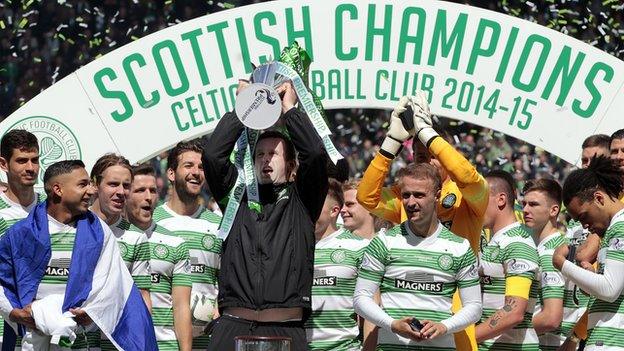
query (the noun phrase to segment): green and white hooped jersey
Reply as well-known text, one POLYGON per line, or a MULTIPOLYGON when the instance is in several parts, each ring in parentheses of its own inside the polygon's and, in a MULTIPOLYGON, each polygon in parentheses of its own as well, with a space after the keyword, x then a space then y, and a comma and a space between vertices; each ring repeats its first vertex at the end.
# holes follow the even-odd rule
POLYGON ((192 291, 191 296, 191 309, 193 324, 193 334, 194 338, 193 349, 206 350, 209 337, 202 335, 204 328, 212 319, 215 304, 218 292, 217 285, 217 279, 220 262, 220 257, 222 241, 216 237, 221 217, 201 205, 192 216, 183 216, 176 213, 164 203, 156 208, 152 219, 160 226, 170 231, 175 235, 185 240, 189 251, 191 266, 192 291))
MULTIPOLYGON (((112 232, 116 239, 119 246, 121 255, 135 283, 139 289, 151 290, 150 251, 148 239, 143 230, 133 225, 121 217, 117 222, 110 226, 112 232)), ((101 349, 104 351, 111 351, 116 350, 115 346, 111 343, 103 333, 101 333, 101 349)))
POLYGON ((563 300, 563 315, 562 322, 559 328, 554 331, 545 333, 539 336, 540 349, 543 351, 557 350, 569 335, 580 318, 584 314, 586 310, 588 299, 576 286, 573 282, 565 279, 561 273, 553 266, 552 259, 555 249, 561 245, 567 245, 568 242, 563 233, 556 232, 544 238, 538 245, 537 248, 539 259, 539 272, 538 277, 540 281, 539 298, 536 304, 535 313, 539 313, 542 309, 544 299, 555 298, 563 300))
POLYGON ((0 237, 15 223, 27 217, 29 213, 34 207, 38 203, 45 197, 40 194, 35 193, 35 200, 31 204, 26 207, 9 199, 5 192, 0 192, 0 237))
MULTIPOLYGON (((438 322, 448 318, 452 315, 451 308, 453 294, 459 289, 478 285, 478 263, 468 241, 454 234, 440 224, 435 233, 425 239, 412 233, 406 221, 384 233, 379 233, 366 248, 363 257, 358 279, 366 279, 380 285, 381 299, 384 311, 394 319, 413 317, 423 320, 427 319, 438 322)), ((446 335, 435 339, 417 343, 397 335, 388 330, 380 329, 377 350, 455 350, 454 335, 446 335)))
POLYGON ((116 223, 110 226, 110 228, 117 240, 123 260, 132 276, 135 283, 139 289, 149 290, 151 287, 150 266, 149 268, 150 256, 149 243, 142 229, 130 224, 127 220, 120 218, 116 223))
POLYGON ((185 241, 153 222, 150 227, 144 232, 148 239, 150 250, 151 288, 150 292, 152 304, 152 315, 159 351, 165 351, 180 350, 175 333, 174 328, 172 288, 178 286, 192 286, 191 275, 191 267, 187 245, 185 241))
MULTIPOLYGON (((36 295, 36 299, 40 299, 53 294, 57 294, 64 295, 69 274, 69 270, 77 228, 73 225, 64 224, 59 222, 50 216, 48 216, 48 226, 50 235, 51 251, 51 258, 46 268, 44 276, 39 285, 36 295)), ((99 350, 100 346, 100 333, 96 328, 93 332, 79 333, 71 347, 62 347, 61 350, 99 350)), ((105 222, 100 219, 100 223, 105 231, 109 229, 105 222)), ((65 340, 61 339, 61 344, 69 345, 69 340, 65 340)), ((18 346, 16 350, 21 348, 18 346)))
POLYGON ((343 351, 360 350, 360 342, 357 338, 359 331, 353 305, 353 298, 357 276, 363 253, 369 241, 358 236, 344 229, 340 229, 317 242, 315 247, 314 274, 312 290, 312 313, 305 325, 308 343, 311 350, 322 350, 343 351))
MULTIPOLYGON (((590 351, 597 350, 624 350, 624 292, 620 292, 620 296, 613 302, 609 302, 590 297, 588 312, 588 338, 585 349, 590 351)), ((598 254, 598 273, 603 274, 606 259, 615 260, 624 262, 624 210, 622 210, 613 217, 609 226, 601 242, 600 250, 598 254)))
POLYGON ((488 243, 482 246, 480 254, 480 275, 483 298, 483 311, 480 323, 483 323, 498 310, 504 307, 506 278, 515 277, 525 277, 533 281, 523 321, 510 330, 495 338, 486 341, 479 344, 479 350, 539 350, 539 343, 537 335, 532 325, 532 317, 538 292, 538 283, 535 278, 538 267, 538 256, 535 244, 530 231, 520 223, 516 222, 501 229, 493 235, 488 243))
MULTIPOLYGON (((41 199, 41 195, 35 193, 35 200, 29 206, 25 207, 9 199, 5 192, 0 192, 0 237, 14 224, 18 221, 26 218, 28 214, 41 199)), ((4 319, 0 315, 0 345, 1 347, 4 327, 4 319)))

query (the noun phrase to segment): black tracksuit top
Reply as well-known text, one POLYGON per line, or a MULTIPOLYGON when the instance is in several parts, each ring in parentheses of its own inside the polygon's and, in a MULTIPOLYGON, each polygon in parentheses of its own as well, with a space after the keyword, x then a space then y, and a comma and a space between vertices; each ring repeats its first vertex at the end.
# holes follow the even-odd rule
MULTIPOLYGON (((262 213, 257 213, 248 207, 247 196, 243 197, 230 232, 222 246, 221 261, 218 279, 218 305, 221 312, 228 307, 241 307, 257 310, 276 308, 303 307, 306 319, 311 309, 311 290, 313 275, 315 238, 314 233, 315 223, 322 209, 328 188, 326 165, 327 156, 321 140, 309 119, 303 112, 293 108, 282 117, 297 152, 299 165, 295 182, 278 185, 259 185, 262 213)), ((227 204, 227 196, 235 184, 238 173, 229 158, 237 140, 244 128, 234 113, 230 112, 223 116, 210 137, 204 139, 203 167, 210 190, 224 212, 227 204)))

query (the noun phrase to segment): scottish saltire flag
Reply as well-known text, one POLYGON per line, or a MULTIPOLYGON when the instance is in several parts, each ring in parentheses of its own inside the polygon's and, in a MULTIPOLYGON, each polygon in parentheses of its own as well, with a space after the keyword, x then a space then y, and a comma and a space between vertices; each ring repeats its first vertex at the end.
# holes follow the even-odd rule
MULTIPOLYGON (((77 220, 76 235, 72 253, 67 284, 64 297, 63 312, 79 307, 86 311, 91 319, 118 349, 130 351, 158 350, 151 316, 121 257, 117 243, 108 226, 102 226, 100 219, 90 211, 77 220)), ((43 202, 35 207, 28 217, 12 226, 0 240, 0 285, 0 303, 8 301, 13 308, 22 308, 33 301, 51 256, 51 247, 48 226, 47 202, 43 202)), ((3 349, 8 349, 7 336, 9 330, 5 329, 3 349)), ((22 336, 24 331, 22 326, 17 326, 16 331, 22 336)), ((11 327, 16 327, 13 323, 8 323, 11 327)))

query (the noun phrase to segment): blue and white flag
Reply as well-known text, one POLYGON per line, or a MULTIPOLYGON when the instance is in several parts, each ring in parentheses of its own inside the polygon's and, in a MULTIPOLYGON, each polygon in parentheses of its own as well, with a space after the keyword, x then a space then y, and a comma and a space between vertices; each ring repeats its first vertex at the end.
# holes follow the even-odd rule
MULTIPOLYGON (((158 350, 151 316, 121 257, 116 239, 107 226, 102 226, 100 219, 90 211, 77 219, 77 228, 62 311, 66 312, 71 308, 82 308, 100 329, 119 350, 158 350)), ((43 202, 35 207, 25 219, 12 226, 0 240, 0 283, 3 289, 0 294, 0 303, 8 301, 13 308, 21 308, 33 302, 51 256, 51 247, 48 225, 47 202, 43 202)), ((24 328, 13 323, 5 323, 5 337, 3 341, 3 350, 7 345, 7 324, 23 336, 24 328)))

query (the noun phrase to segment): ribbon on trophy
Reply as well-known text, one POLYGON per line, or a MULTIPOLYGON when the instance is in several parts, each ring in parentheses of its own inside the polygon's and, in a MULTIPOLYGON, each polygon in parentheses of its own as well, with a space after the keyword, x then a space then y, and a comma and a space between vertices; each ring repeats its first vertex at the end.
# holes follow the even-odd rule
POLYGON ((281 99, 274 89, 290 79, 300 103, 321 139, 330 158, 334 163, 343 158, 333 144, 330 138, 331 132, 326 122, 323 108, 319 98, 308 90, 306 80, 311 60, 306 52, 295 41, 291 46, 284 49, 280 56, 280 62, 271 62, 257 67, 252 74, 252 84, 238 95, 236 103, 236 110, 237 116, 246 127, 236 143, 234 161, 238 174, 236 182, 228 197, 228 201, 217 236, 222 240, 226 239, 231 229, 237 212, 246 190, 248 203, 249 208, 257 212, 263 210, 259 201, 258 185, 253 166, 254 148, 259 135, 259 130, 268 128, 277 122, 281 114, 281 99))

